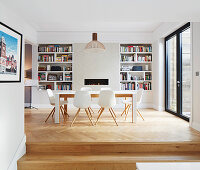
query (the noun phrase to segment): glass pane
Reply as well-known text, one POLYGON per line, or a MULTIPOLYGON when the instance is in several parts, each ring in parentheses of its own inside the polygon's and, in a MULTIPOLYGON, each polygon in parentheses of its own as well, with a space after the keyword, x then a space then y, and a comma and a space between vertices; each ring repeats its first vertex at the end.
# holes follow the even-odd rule
POLYGON ((177 59, 176 36, 174 36, 174 37, 168 40, 167 43, 167 47, 168 65, 168 109, 174 112, 177 112, 177 59))
POLYGON ((182 114, 187 117, 190 117, 191 111, 191 102, 192 98, 191 91, 192 71, 191 61, 190 48, 190 28, 188 28, 188 29, 183 32, 182 31, 181 37, 182 35, 182 114))

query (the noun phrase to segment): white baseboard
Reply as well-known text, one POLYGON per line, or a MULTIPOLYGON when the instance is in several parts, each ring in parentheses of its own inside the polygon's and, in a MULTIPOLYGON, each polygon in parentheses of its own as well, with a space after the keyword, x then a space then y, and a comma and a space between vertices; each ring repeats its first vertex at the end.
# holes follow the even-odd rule
POLYGON ((153 108, 156 110, 160 111, 164 111, 166 109, 162 106, 153 105, 153 108))
POLYGON ((192 122, 191 125, 192 128, 200 132, 200 123, 192 122))
POLYGON ((20 159, 26 152, 26 136, 25 134, 22 140, 17 149, 17 151, 16 151, 11 163, 10 164, 8 168, 8 170, 17 170, 17 163, 18 159, 20 159))
POLYGON ((30 103, 24 103, 24 107, 29 107, 30 105, 30 103))

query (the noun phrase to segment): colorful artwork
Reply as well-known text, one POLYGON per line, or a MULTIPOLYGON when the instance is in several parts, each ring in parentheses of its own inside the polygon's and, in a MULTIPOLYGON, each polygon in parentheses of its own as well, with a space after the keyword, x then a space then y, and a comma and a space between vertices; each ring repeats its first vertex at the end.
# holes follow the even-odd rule
POLYGON ((0 24, 0 82, 21 82, 21 51, 22 35, 14 30, 5 25, 1 23, 0 24))

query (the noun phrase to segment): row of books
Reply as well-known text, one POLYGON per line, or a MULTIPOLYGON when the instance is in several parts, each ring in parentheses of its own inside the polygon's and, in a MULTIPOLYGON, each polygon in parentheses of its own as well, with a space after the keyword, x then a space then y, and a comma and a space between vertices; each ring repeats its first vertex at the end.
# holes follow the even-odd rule
POLYGON ((121 83, 121 90, 137 90, 143 88, 145 90, 151 90, 152 89, 151 84, 151 82, 137 83, 133 82, 131 83, 121 83))
POLYGON ((152 80, 152 78, 150 74, 146 74, 145 76, 145 80, 152 80))
POLYGON ((65 74, 65 81, 72 81, 72 74, 65 74))
POLYGON ((72 84, 70 83, 66 84, 57 85, 56 89, 59 90, 72 90, 72 84))
POLYGON ((55 45, 49 45, 45 46, 39 46, 38 48, 38 52, 72 52, 72 46, 67 46, 63 47, 65 46, 55 45))
POLYGON ((135 90, 135 82, 131 83, 121 83, 121 90, 135 90))
POLYGON ((70 55, 60 55, 62 56, 57 56, 56 58, 56 62, 71 62, 72 60, 72 56, 70 55))
POLYGON ((39 89, 42 90, 50 89, 53 90, 53 86, 51 85, 39 85, 39 89))
POLYGON ((43 81, 46 80, 46 73, 38 73, 38 79, 39 81, 43 81))
POLYGON ((152 52, 152 47, 150 46, 121 46, 120 49, 121 52, 152 52))
MULTIPOLYGON (((120 73, 120 80, 128 80, 129 82, 130 80, 144 80, 143 76, 136 76, 136 75, 132 75, 130 73, 120 73)), ((149 74, 148 76, 150 76, 149 74)), ((148 79, 145 79, 148 80, 148 79)), ((149 77, 150 78, 150 77, 149 77)), ((149 79, 150 80, 150 79, 149 79)))
POLYGON ((54 62, 54 55, 39 55, 38 58, 38 62, 54 62))
POLYGON ((136 61, 136 56, 135 55, 131 56, 129 55, 124 55, 122 56, 121 57, 121 62, 131 62, 132 60, 132 62, 136 61))
POLYGON ((137 61, 138 61, 145 62, 143 61, 149 62, 147 61, 152 61, 152 56, 150 55, 146 55, 144 56, 138 56, 137 61))

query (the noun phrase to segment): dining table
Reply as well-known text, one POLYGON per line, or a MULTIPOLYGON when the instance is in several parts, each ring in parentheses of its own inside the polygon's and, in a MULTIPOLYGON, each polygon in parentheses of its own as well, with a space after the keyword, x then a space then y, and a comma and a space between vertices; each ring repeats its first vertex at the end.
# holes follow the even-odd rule
MULTIPOLYGON (((54 123, 58 124, 59 122, 60 124, 60 102, 61 98, 64 98, 64 100, 68 100, 70 98, 74 98, 76 91, 68 90, 64 90, 60 91, 56 91, 54 92, 55 98, 55 116, 54 123)), ((132 114, 132 118, 131 122, 134 123, 137 121, 137 115, 136 111, 137 105, 137 92, 135 91, 119 90, 121 91, 114 91, 116 99, 117 98, 131 98, 132 104, 132 108, 131 110, 132 114)), ((92 98, 98 98, 100 93, 100 91, 90 91, 91 97, 92 98)), ((64 106, 64 107, 67 112, 67 105, 64 106)))

